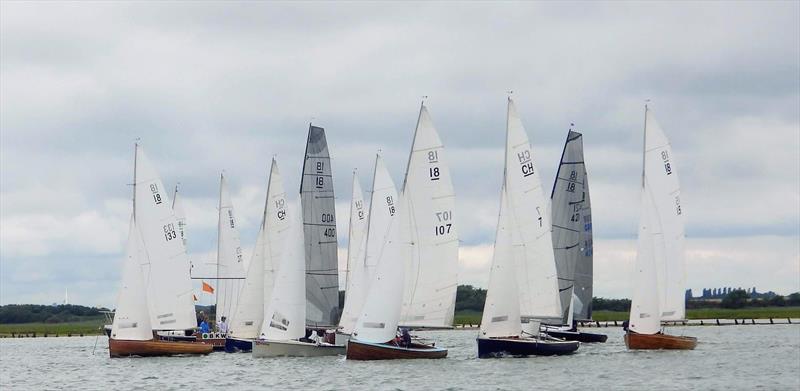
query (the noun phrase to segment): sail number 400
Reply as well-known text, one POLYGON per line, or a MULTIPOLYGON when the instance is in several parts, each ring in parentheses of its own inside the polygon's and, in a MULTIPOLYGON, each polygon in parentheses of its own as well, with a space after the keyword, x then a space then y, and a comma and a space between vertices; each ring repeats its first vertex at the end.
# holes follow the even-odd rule
POLYGON ((435 230, 435 235, 438 236, 449 234, 451 230, 452 226, 451 219, 452 221, 452 211, 448 210, 446 211, 436 212, 435 214, 437 218, 438 222, 443 223, 443 224, 433 226, 435 230))

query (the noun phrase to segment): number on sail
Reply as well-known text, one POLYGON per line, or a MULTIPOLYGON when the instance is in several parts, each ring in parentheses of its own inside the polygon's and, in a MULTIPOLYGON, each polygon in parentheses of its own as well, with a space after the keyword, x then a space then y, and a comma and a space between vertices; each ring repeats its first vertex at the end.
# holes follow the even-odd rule
POLYGON ((173 223, 170 223, 163 226, 163 229, 166 241, 169 241, 173 239, 177 238, 177 236, 173 223))
POLYGON ((392 196, 387 196, 386 198, 388 209, 391 217, 395 215, 395 208, 392 196))
POLYGON ((523 173, 523 177, 527 177, 534 174, 534 168, 533 163, 531 157, 530 151, 527 149, 517 154, 518 159, 521 166, 521 172, 523 173))

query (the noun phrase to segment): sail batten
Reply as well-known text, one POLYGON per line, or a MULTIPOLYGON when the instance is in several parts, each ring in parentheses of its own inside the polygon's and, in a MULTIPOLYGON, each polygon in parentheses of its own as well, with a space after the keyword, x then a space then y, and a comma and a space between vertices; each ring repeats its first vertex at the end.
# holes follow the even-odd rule
POLYGON ((307 325, 314 327, 329 327, 338 324, 341 313, 339 307, 337 241, 335 203, 329 152, 324 129, 310 124, 307 141, 300 189, 305 239, 306 275, 307 325))

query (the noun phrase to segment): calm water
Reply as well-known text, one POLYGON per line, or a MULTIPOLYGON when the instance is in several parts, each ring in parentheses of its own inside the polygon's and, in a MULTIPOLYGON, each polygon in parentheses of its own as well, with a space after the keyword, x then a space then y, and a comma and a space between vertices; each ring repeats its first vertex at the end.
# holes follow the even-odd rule
POLYGON ((0 339, 0 390, 70 389, 96 389, 100 390, 157 389, 229 390, 238 389, 485 389, 574 389, 578 387, 620 390, 671 389, 735 390, 739 389, 800 390, 800 325, 773 325, 768 326, 739 326, 670 328, 670 333, 698 336, 700 343, 695 351, 671 352, 667 351, 631 352, 625 349, 620 328, 589 329, 609 334, 609 342, 602 344, 584 344, 573 356, 493 359, 476 359, 475 330, 441 331, 420 333, 451 349, 447 359, 374 362, 351 362, 342 357, 254 359, 248 354, 215 353, 204 357, 179 357, 108 359, 107 338, 100 337, 93 355, 95 337, 73 338, 0 339))

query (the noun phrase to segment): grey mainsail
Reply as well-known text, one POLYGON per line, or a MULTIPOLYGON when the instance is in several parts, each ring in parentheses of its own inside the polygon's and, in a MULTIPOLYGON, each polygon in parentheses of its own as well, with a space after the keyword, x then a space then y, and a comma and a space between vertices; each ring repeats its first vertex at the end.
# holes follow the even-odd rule
POLYGON ((583 154, 582 134, 569 130, 551 195, 553 228, 552 237, 558 276, 559 295, 561 300, 563 321, 567 324, 569 317, 569 310, 573 312, 575 319, 591 319, 591 310, 593 275, 592 234, 591 212, 589 190, 583 154))
POLYGON ((300 190, 304 226, 306 273, 306 299, 307 305, 306 324, 313 327, 330 327, 338 324, 340 313, 338 298, 338 278, 337 239, 335 212, 335 203, 329 152, 323 128, 310 125, 307 142, 300 190))

